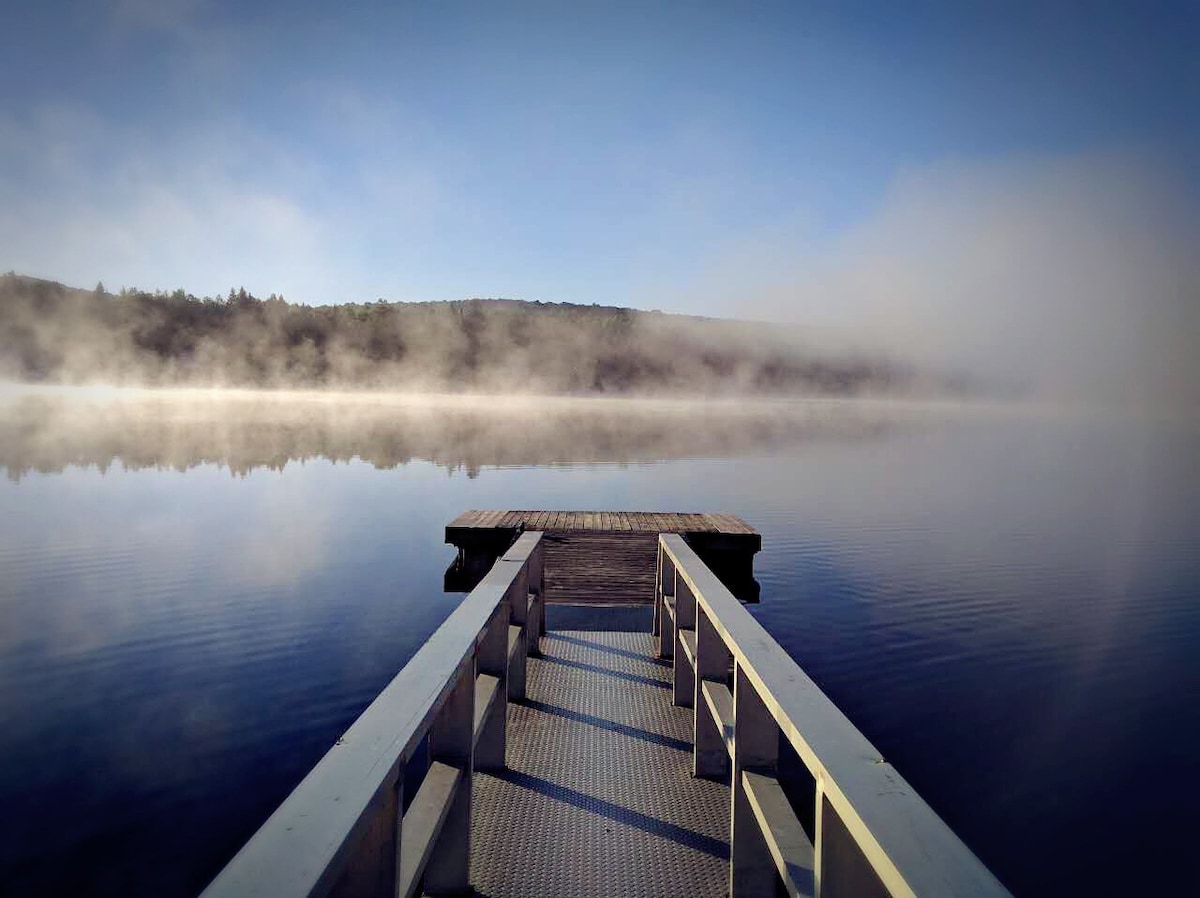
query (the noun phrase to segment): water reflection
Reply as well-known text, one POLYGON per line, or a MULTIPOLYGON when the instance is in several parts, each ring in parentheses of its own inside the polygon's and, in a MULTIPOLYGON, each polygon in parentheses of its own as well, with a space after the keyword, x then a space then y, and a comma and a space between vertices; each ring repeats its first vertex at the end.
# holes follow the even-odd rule
POLYGON ((14 481, 30 473, 58 473, 71 466, 97 466, 103 473, 119 461, 126 469, 157 468, 184 470, 212 462, 241 475, 257 468, 281 469, 287 462, 322 457, 335 461, 364 460, 379 468, 391 468, 422 459, 473 478, 485 467, 577 465, 599 463, 638 463, 685 458, 719 458, 780 449, 815 440, 876 438, 902 425, 889 406, 837 401, 710 403, 633 400, 506 400, 495 398, 373 396, 348 394, 192 393, 187 392, 90 394, 50 392, 11 394, 0 402, 0 464, 14 481))

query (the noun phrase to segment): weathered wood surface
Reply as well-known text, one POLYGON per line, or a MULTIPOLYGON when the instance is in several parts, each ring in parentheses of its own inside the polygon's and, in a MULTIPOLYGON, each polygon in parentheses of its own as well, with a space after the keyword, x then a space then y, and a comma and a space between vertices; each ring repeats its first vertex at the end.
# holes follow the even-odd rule
POLYGON ((564 530, 606 531, 645 533, 707 533, 758 536, 757 532, 738 516, 724 513, 637 512, 620 511, 473 510, 464 512, 448 525, 447 531, 461 529, 520 529, 547 531, 564 530))
POLYGON ((445 540, 459 549, 459 556, 445 576, 446 591, 468 591, 520 532, 537 530, 544 533, 546 601, 553 604, 586 604, 649 605, 653 603, 658 534, 681 533, 742 601, 757 601, 758 589, 753 577, 753 555, 761 549, 761 536, 740 517, 726 513, 521 510, 470 510, 460 515, 446 527, 445 540))
POLYGON ((544 535, 545 579, 548 602, 556 603, 652 604, 654 597, 657 541, 659 536, 653 532, 581 532, 551 531, 544 535))

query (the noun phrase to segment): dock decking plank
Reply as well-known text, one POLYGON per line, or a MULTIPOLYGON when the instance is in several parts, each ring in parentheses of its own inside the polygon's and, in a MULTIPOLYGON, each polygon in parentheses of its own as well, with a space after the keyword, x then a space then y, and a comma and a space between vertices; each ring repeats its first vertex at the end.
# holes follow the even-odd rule
POLYGON ((477 519, 480 512, 474 511, 467 511, 460 514, 453 520, 449 523, 448 527, 453 528, 476 526, 477 519))

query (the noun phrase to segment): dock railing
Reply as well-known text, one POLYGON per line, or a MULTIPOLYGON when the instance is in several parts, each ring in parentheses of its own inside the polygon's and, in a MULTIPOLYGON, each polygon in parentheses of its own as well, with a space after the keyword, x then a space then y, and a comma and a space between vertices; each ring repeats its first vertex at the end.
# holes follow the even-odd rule
POLYGON ((469 891, 472 771, 502 768, 505 764, 507 700, 524 698, 526 657, 537 652, 544 625, 542 548, 540 532, 525 532, 514 544, 209 886, 202 898, 258 895, 291 898, 352 895, 389 896, 460 894, 469 891), (404 791, 416 789, 407 802, 404 791))
POLYGON ((851 896, 1002 896, 1010 894, 726 588, 679 535, 660 535, 654 627, 660 657, 673 659, 675 705, 694 708, 694 774, 700 777, 729 778, 731 789, 729 893, 733 898, 774 895, 780 882, 788 895, 851 896))

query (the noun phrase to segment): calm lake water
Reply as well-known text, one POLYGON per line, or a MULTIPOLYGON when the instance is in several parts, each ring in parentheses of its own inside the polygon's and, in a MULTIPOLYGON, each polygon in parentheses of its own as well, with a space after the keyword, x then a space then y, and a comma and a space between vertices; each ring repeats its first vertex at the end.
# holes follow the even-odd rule
POLYGON ((535 408, 324 399, 107 397, 12 394, 0 401, 0 597, 0 889, 9 894, 195 896, 462 598, 441 590, 454 551, 442 543, 443 526, 465 508, 606 508, 734 511, 763 532, 758 618, 1007 886, 1019 895, 1200 893, 1195 851, 1200 782, 1191 772, 1200 738, 1200 436, 1196 426, 1043 410, 830 402, 751 407, 557 403, 535 408))

